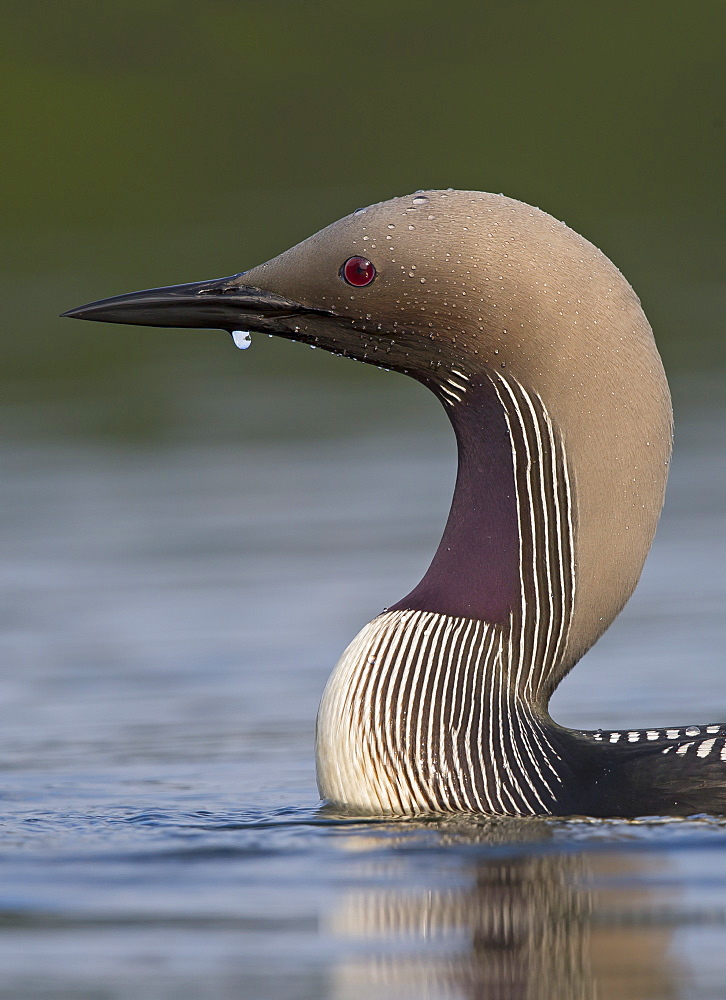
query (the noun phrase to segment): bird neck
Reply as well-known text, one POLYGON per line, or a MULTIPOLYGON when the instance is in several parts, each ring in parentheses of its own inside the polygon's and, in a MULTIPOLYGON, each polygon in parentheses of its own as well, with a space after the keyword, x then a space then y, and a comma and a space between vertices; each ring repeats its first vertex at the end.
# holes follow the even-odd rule
POLYGON ((441 542, 425 576, 410 594, 390 609, 432 612, 458 619, 471 619, 503 627, 508 647, 505 659, 509 685, 543 706, 560 677, 558 670, 566 644, 574 599, 574 523, 572 490, 563 445, 540 398, 503 374, 495 372, 469 378, 459 373, 438 392, 452 420, 458 446, 458 472, 451 508, 441 542))

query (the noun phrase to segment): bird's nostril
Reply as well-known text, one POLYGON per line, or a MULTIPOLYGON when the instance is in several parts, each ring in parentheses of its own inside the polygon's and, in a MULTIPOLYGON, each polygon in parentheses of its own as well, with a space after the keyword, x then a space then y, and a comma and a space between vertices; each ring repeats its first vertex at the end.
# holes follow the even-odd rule
POLYGON ((235 294, 239 292, 241 283, 240 280, 244 275, 245 271, 240 273, 233 275, 215 282, 203 283, 196 293, 198 296, 235 294))

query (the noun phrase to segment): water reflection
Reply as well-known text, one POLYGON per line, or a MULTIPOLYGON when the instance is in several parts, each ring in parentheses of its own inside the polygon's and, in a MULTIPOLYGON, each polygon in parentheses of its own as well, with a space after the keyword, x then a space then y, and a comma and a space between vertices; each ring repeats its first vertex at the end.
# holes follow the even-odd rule
MULTIPOLYGON (((546 852, 542 846, 552 838, 552 825, 541 821, 508 820, 491 822, 444 822, 435 825, 434 842, 418 856, 407 852, 411 845, 410 828, 398 838, 382 835, 378 841, 388 860, 382 863, 373 856, 360 864, 359 881, 377 888, 357 888, 346 893, 330 917, 329 932, 355 945, 353 953, 333 971, 331 997, 341 1000, 370 996, 400 1000, 423 997, 561 1000, 667 998, 677 996, 681 971, 668 954, 672 934, 667 920, 658 919, 665 901, 637 884, 667 862, 650 855, 546 852), (533 853, 512 853, 512 845, 525 841, 534 847, 533 853), (619 881, 629 886, 625 893, 603 886, 619 881), (404 851, 398 864, 391 864, 391 849, 404 851)), ((362 842, 351 839, 347 847, 360 850, 362 842)), ((375 848, 376 837, 365 837, 367 848, 375 848)), ((425 825, 427 835, 434 834, 431 824, 425 825)))

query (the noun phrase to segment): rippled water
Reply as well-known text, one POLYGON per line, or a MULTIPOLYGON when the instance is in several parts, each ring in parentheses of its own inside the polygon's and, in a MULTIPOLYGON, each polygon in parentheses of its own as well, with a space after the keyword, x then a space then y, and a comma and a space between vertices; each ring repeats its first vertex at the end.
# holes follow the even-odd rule
MULTIPOLYGON (((298 425, 307 406, 340 429, 298 436, 153 447, 18 444, 8 450, 3 477, 2 651, 5 667, 1 676, 0 996, 16 998, 420 998, 726 998, 726 823, 708 816, 686 821, 492 821, 479 818, 400 823, 355 821, 318 809, 311 739, 317 702, 328 672, 357 627, 408 590, 425 568, 443 524, 454 473, 453 450, 445 426, 415 406, 383 432, 371 392, 353 389, 325 403, 291 395, 282 418, 298 425)), ((701 405, 683 411, 666 513, 640 588, 621 618, 557 693, 552 713, 563 723, 622 727, 726 721, 726 678, 723 669, 724 527, 723 411, 701 405)), ((244 403, 248 420, 271 404, 262 392, 244 403)))

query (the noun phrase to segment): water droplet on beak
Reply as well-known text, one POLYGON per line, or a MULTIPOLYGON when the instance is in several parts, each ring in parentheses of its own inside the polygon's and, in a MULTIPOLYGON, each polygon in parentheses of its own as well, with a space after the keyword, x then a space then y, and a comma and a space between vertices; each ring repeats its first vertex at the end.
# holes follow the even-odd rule
POLYGON ((247 331, 235 330, 237 331, 231 331, 231 335, 235 345, 241 350, 245 350, 250 347, 251 343, 250 333, 247 331))

